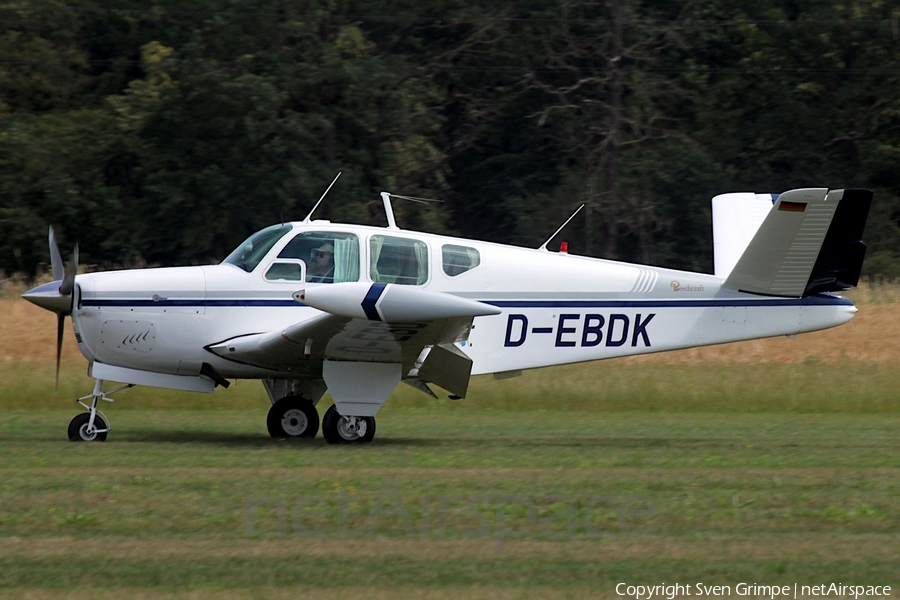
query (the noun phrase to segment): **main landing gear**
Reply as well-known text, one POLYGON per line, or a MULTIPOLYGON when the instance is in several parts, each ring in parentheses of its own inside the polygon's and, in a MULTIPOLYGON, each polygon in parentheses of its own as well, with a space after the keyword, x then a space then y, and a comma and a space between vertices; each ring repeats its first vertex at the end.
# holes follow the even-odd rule
MULTIPOLYGON (((315 407, 311 401, 298 395, 283 397, 274 403, 270 409, 267 418, 267 428, 272 438, 314 438, 319 430, 319 417, 315 407)), ((370 442, 374 437, 376 425, 374 417, 341 416, 335 406, 331 406, 326 412, 322 421, 322 433, 328 443, 361 443, 370 442)))
POLYGON ((69 440, 74 442, 83 441, 105 441, 110 430, 107 424, 107 418, 97 407, 98 401, 115 402, 109 396, 119 391, 132 387, 131 383, 106 392, 102 391, 103 380, 97 379, 92 394, 80 398, 76 401, 86 409, 87 413, 82 413, 73 418, 68 427, 68 434, 69 440), (89 399, 91 401, 89 406, 84 401, 89 399))
POLYGON ((341 416, 333 404, 325 413, 322 424, 323 434, 327 442, 332 444, 341 443, 369 443, 374 438, 376 426, 374 417, 341 416))
POLYGON ((267 428, 272 438, 314 438, 319 430, 319 417, 315 407, 312 402, 301 396, 287 396, 275 402, 270 409, 267 418, 267 428))

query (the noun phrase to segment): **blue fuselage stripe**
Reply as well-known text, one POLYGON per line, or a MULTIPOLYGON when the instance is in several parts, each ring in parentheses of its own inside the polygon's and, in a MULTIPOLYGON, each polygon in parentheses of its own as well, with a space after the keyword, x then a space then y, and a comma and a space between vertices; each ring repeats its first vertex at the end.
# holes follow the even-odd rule
MULTIPOLYGON (((756 307, 853 306, 851 301, 842 297, 818 295, 800 299, 786 298, 666 300, 661 299, 651 300, 482 300, 482 302, 499 308, 692 308, 717 307, 756 307)), ((82 299, 82 306, 103 307, 157 308, 176 307, 301 307, 306 306, 293 300, 257 299, 231 299, 227 300, 207 299, 162 300, 82 299)), ((374 284, 367 295, 362 308, 374 310, 374 304, 384 290, 383 285, 374 284)))
POLYGON ((781 298, 755 299, 708 299, 686 300, 610 300, 595 301, 575 300, 494 301, 489 299, 483 303, 502 308, 685 308, 720 307, 755 307, 852 306, 852 302, 845 298, 811 296, 803 299, 781 298))
POLYGON ((81 303, 84 306, 109 307, 149 307, 154 308, 177 307, 296 307, 305 306, 293 300, 201 300, 162 300, 158 301, 148 300, 93 299, 83 299, 81 303))

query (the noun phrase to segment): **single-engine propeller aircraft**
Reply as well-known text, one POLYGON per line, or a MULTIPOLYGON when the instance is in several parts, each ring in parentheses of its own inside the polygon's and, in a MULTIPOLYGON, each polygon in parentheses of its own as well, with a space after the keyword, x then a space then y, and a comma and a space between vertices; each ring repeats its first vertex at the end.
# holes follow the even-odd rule
POLYGON ((729 193, 713 198, 714 274, 701 274, 551 252, 545 247, 531 249, 403 230, 395 225, 390 194, 382 192, 388 227, 347 225, 312 219, 275 225, 255 233, 218 265, 77 274, 77 249, 65 268, 51 228, 50 249, 54 281, 25 292, 24 298, 58 315, 57 378, 65 316, 71 315, 78 347, 88 362, 94 391, 78 400, 87 410, 73 418, 67 432, 72 441, 104 441, 110 428, 97 403, 134 384, 208 393, 232 379, 261 379, 272 403, 266 423, 272 437, 315 437, 320 425, 316 404, 329 389, 334 400, 321 421, 322 434, 330 444, 372 441, 376 414, 400 381, 436 398, 432 384, 465 398, 471 375, 516 376, 526 369, 819 330, 846 323, 858 310, 848 299, 832 293, 857 285, 865 252, 861 239, 873 194, 867 190, 794 189, 781 194, 729 193), (125 385, 104 392, 104 382, 118 382, 125 385))

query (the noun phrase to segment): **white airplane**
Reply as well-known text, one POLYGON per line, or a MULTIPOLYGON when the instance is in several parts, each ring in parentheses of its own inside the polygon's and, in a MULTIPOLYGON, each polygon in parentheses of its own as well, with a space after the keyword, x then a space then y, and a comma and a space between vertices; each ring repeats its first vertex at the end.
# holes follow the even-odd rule
POLYGON ((848 299, 831 293, 857 285, 866 246, 861 239, 873 194, 868 190, 795 189, 778 195, 746 193, 726 194, 713 198, 714 274, 694 273, 570 255, 563 250, 531 249, 403 230, 395 225, 389 193, 381 193, 389 224, 384 228, 310 220, 274 225, 252 235, 219 265, 77 274, 77 251, 65 269, 51 227, 50 244, 54 282, 26 291, 24 298, 58 314, 57 375, 65 315, 71 315, 78 346, 95 381, 92 393, 78 400, 87 410, 74 418, 67 429, 70 440, 103 441, 110 428, 97 403, 134 384, 209 393, 230 379, 261 379, 272 403, 266 423, 272 437, 315 437, 320 426, 316 405, 328 389, 335 401, 321 419, 322 434, 330 444, 372 441, 376 414, 401 380, 436 398, 430 383, 449 391, 452 399, 466 396, 471 375, 492 374, 500 380, 534 368, 819 330, 846 323, 858 310, 848 299), (104 381, 126 384, 104 392, 104 381))

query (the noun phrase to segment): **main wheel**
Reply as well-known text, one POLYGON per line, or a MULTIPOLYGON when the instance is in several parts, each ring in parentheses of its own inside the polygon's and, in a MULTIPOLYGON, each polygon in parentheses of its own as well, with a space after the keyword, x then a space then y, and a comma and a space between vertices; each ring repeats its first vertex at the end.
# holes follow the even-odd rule
POLYGON ((371 441, 374 437, 376 426, 374 417, 341 416, 333 404, 325 413, 322 425, 323 435, 328 443, 366 443, 371 441))
POLYGON ((319 427, 319 417, 315 407, 312 402, 300 396, 287 396, 275 402, 271 407, 267 417, 267 430, 273 438, 312 438, 317 434, 319 427))
POLYGON ((72 419, 68 427, 68 436, 70 440, 74 442, 81 441, 105 441, 107 438, 107 431, 96 431, 109 429, 106 423, 99 415, 95 415, 94 424, 94 429, 88 433, 88 427, 90 420, 90 413, 81 413, 72 419))

